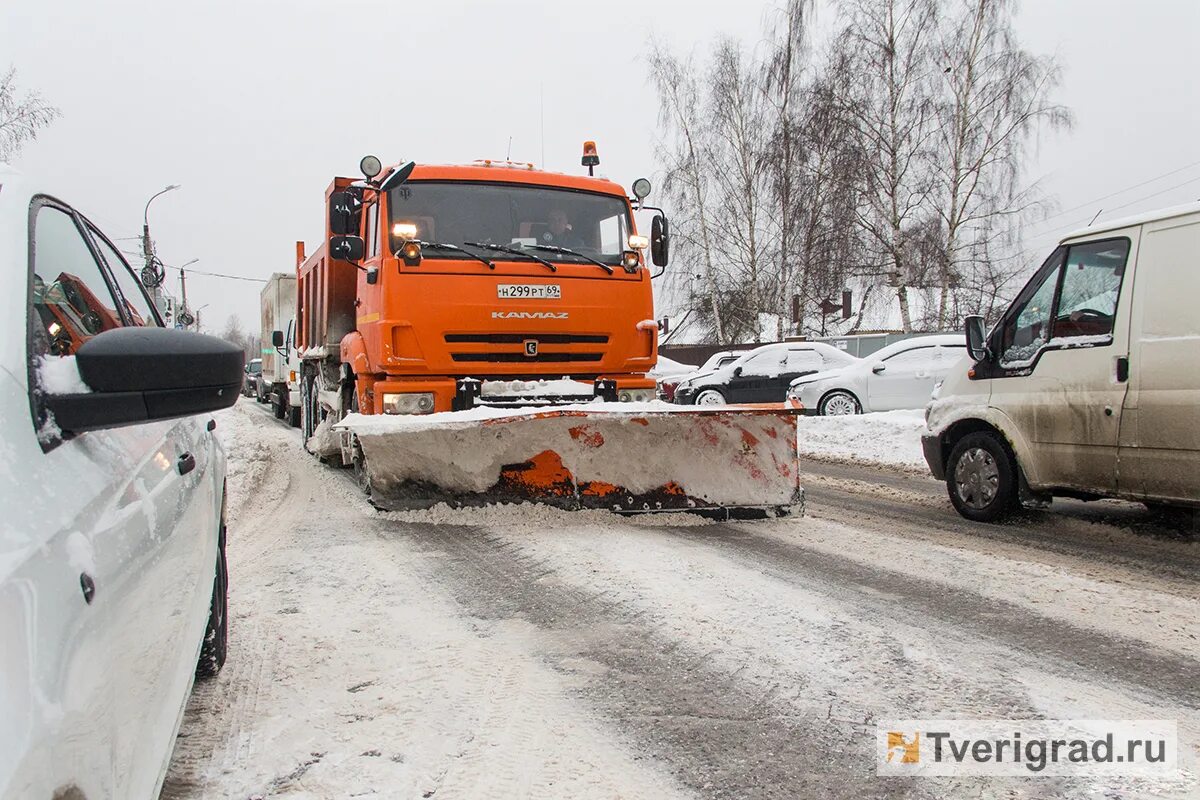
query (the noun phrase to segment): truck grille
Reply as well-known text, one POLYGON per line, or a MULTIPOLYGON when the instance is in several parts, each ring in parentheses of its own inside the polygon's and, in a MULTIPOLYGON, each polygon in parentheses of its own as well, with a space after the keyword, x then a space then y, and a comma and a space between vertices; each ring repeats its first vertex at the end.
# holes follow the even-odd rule
POLYGON ((557 333, 488 333, 451 333, 443 335, 446 344, 471 345, 483 345, 487 347, 452 348, 451 357, 453 361, 467 363, 595 363, 603 360, 605 347, 596 348, 595 345, 605 345, 610 341, 607 334, 557 333), (537 342, 538 353, 529 356, 524 350, 524 344, 530 341, 537 342), (580 345, 593 345, 589 348, 581 348, 580 345), (557 346, 567 349, 548 349, 557 346))
POLYGON ((528 356, 521 352, 489 352, 485 353, 451 353, 452 359, 457 362, 504 363, 600 362, 604 353, 543 352, 533 356, 528 356))
POLYGON ((527 340, 535 340, 542 344, 607 344, 609 336, 601 334, 558 334, 536 333, 465 333, 461 334, 446 334, 444 338, 447 343, 513 344, 520 344, 527 340))

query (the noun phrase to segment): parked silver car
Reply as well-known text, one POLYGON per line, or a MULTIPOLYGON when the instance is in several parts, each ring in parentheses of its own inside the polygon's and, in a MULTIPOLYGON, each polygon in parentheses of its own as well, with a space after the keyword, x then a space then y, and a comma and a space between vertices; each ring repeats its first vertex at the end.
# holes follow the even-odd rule
POLYGON ((927 404, 935 387, 944 379, 954 365, 966 356, 965 338, 961 333, 917 337, 894 343, 844 368, 804 376, 792 381, 788 396, 802 403, 806 414, 821 415, 844 415, 901 409, 920 409, 927 404))

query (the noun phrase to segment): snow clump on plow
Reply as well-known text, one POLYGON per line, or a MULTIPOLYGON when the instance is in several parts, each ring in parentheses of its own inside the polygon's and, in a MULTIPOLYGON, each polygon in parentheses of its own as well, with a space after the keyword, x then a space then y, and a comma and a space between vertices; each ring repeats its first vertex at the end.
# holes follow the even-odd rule
POLYGON ((802 510, 803 496, 799 481, 795 411, 778 407, 701 409, 656 403, 588 404, 552 408, 483 408, 425 416, 350 415, 334 425, 355 449, 360 479, 375 505, 386 510, 423 509, 444 502, 454 506, 531 501, 572 509, 604 509, 628 513, 689 510, 724 516, 782 515, 802 510))

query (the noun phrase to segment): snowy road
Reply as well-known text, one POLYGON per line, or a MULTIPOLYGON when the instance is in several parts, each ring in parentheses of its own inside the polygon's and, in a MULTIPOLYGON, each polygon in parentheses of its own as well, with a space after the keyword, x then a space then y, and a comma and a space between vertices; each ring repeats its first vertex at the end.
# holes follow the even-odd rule
POLYGON ((807 467, 808 515, 802 519, 726 524, 675 516, 630 521, 607 514, 518 509, 381 514, 372 510, 345 476, 303 455, 296 435, 246 400, 217 419, 231 446, 231 653, 223 674, 196 689, 183 724, 163 797, 717 798, 1194 796, 1199 787, 1191 770, 1168 784, 1123 779, 898 780, 875 777, 874 720, 885 718, 1165 718, 1178 720, 1190 765, 1200 736, 1200 546, 1191 532, 1166 529, 1137 506, 1071 504, 1007 528, 974 525, 953 514, 939 485, 917 475, 824 463, 807 467))

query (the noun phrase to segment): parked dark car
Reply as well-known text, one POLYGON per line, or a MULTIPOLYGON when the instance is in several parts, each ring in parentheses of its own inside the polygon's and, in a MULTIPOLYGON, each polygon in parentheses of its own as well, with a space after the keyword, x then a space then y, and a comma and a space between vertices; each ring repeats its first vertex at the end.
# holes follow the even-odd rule
POLYGON ((718 405, 729 403, 783 402, 792 381, 807 374, 848 366, 859 360, 829 345, 813 342, 797 342, 765 345, 746 352, 735 361, 710 372, 697 374, 682 381, 675 388, 674 402, 679 404, 718 405))
POLYGON ((245 367, 245 375, 242 392, 244 396, 258 398, 260 393, 259 384, 262 371, 262 362, 259 357, 248 362, 245 367))

